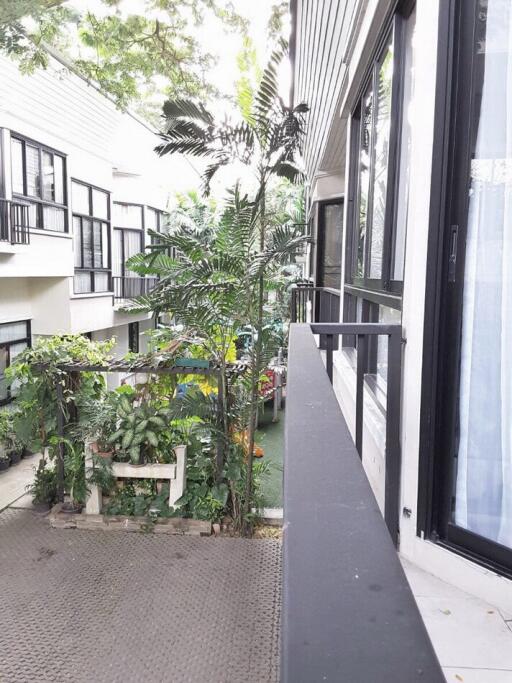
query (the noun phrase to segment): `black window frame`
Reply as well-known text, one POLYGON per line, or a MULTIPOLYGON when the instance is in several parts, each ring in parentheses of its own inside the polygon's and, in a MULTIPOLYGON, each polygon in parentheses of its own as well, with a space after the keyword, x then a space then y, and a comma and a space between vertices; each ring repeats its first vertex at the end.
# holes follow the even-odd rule
POLYGON ((128 206, 140 209, 141 221, 140 227, 129 227, 121 225, 116 222, 113 226, 114 234, 119 231, 121 238, 121 248, 122 254, 121 269, 121 273, 120 277, 126 277, 126 261, 127 259, 125 253, 125 236, 126 232, 132 232, 140 234, 140 252, 144 251, 146 242, 145 237, 145 214, 144 205, 137 203, 130 202, 114 201, 112 206, 128 206))
MULTIPOLYGON (((27 332, 26 336, 5 342, 0 342, 0 349, 7 349, 7 359, 6 368, 10 366, 11 361, 10 354, 10 347, 22 343, 27 343, 27 348, 31 347, 31 321, 28 319, 23 319, 21 320, 17 320, 0 323, 0 327, 18 324, 25 323, 27 332)), ((7 398, 4 399, 0 398, 0 406, 8 405, 15 397, 11 395, 10 388, 7 388, 7 398)))
MULTIPOLYGON (((76 292, 74 287, 74 296, 97 294, 109 294, 113 293, 112 274, 111 229, 111 193, 103 188, 99 187, 72 177, 71 182, 88 188, 88 197, 89 213, 85 214, 72 209, 73 235, 74 237, 74 231, 75 219, 80 220, 80 231, 81 235, 80 244, 80 257, 81 266, 74 265, 75 274, 89 272, 90 274, 90 290, 85 292, 76 292), (84 256, 83 223, 84 219, 90 221, 92 230, 94 230, 94 221, 107 225, 107 231, 108 267, 88 267, 84 266, 84 256), (107 195, 107 219, 98 217, 93 215, 93 191, 101 192, 107 195), (95 273, 103 273, 108 274, 108 288, 96 290, 95 273)), ((103 255, 103 230, 100 231, 102 253, 103 255)), ((75 239, 74 241, 74 252, 77 247, 75 239)))
POLYGON ((467 214, 461 222, 468 199, 461 190, 463 184, 467 190, 468 177, 460 171, 471 161, 474 128, 471 75, 470 71, 474 69, 474 54, 468 55, 468 39, 477 28, 469 17, 471 10, 470 0, 447 0, 441 6, 439 16, 435 116, 427 262, 421 392, 421 409, 416 534, 501 575, 512 578, 512 549, 456 525, 451 521, 454 501, 453 488, 455 480, 453 443, 456 403, 459 388, 458 377, 460 356, 460 342, 453 344, 460 328, 462 308, 454 305, 456 297, 463 287, 467 214), (458 240, 453 240, 453 228, 457 228, 458 240), (460 224, 454 225, 454 218, 458 214, 460 224))
POLYGON ((60 234, 69 234, 69 207, 68 188, 67 165, 67 155, 49 146, 14 132, 11 132, 10 139, 11 167, 11 184, 13 171, 12 166, 12 158, 13 140, 22 144, 22 163, 23 185, 23 193, 12 192, 13 199, 17 199, 27 201, 36 206, 36 225, 29 225, 31 230, 44 230, 51 233, 60 234), (64 203, 61 203, 43 198, 43 166, 42 162, 43 152, 60 157, 63 163, 63 195, 64 203), (27 177, 26 146, 38 148, 38 165, 39 169, 38 180, 38 188, 40 196, 33 196, 28 194, 27 190, 28 182, 27 177), (44 206, 56 208, 63 210, 64 222, 64 230, 62 231, 46 228, 44 224, 44 206))
POLYGON ((349 178, 348 179, 348 204, 346 234, 345 292, 393 308, 401 308, 401 298, 403 291, 403 280, 392 280, 396 236, 397 199, 399 183, 400 142, 402 126, 404 63, 404 33, 405 21, 412 11, 414 5, 407 3, 398 7, 388 22, 375 51, 351 113, 349 178), (381 278, 371 278, 367 276, 370 261, 371 227, 371 219, 368 228, 368 220, 371 214, 375 152, 373 141, 376 114, 375 101, 373 107, 370 153, 371 157, 364 262, 364 274, 362 278, 356 275, 359 228, 359 205, 360 191, 359 176, 362 127, 361 122, 361 110, 364 98, 371 84, 372 93, 377 92, 379 68, 390 41, 393 45, 393 77, 392 86, 389 143, 386 176, 386 199, 382 253, 381 278))

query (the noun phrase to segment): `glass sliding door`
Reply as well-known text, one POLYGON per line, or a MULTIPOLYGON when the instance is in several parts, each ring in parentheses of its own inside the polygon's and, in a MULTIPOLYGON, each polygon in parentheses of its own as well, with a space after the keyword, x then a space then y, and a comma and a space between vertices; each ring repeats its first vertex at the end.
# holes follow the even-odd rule
POLYGON ((457 95, 454 104, 459 125, 455 126, 449 221, 445 248, 444 341, 441 347, 443 380, 440 389, 441 427, 438 447, 443 459, 439 529, 446 540, 512 571, 512 3, 508 0, 465 0, 458 4, 460 54, 457 77, 457 95))

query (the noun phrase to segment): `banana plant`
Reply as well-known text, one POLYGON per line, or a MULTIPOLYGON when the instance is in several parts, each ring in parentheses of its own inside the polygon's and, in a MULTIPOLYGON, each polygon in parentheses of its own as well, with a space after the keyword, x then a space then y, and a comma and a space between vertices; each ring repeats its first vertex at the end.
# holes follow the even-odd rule
POLYGON ((157 452, 163 432, 168 428, 169 414, 168 409, 156 406, 148 401, 144 401, 139 404, 136 403, 136 397, 123 395, 119 401, 117 430, 109 437, 108 441, 122 455, 126 455, 133 464, 137 465, 157 461, 157 452))

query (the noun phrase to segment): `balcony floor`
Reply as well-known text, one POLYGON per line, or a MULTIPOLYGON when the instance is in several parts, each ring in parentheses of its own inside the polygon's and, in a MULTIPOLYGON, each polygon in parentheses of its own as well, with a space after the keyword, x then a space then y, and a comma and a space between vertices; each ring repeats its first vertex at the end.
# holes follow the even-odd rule
POLYGON ((268 539, 253 540, 175 536, 166 537, 131 533, 51 529, 46 519, 29 510, 9 508, 0 513, 2 597, 0 679, 6 683, 18 681, 127 682, 164 682, 261 683, 278 681, 280 596, 280 542, 268 539))
POLYGON ((485 602, 422 570, 406 560, 402 559, 402 563, 430 637, 448 683, 512 683, 512 615, 505 613, 498 608, 485 602))

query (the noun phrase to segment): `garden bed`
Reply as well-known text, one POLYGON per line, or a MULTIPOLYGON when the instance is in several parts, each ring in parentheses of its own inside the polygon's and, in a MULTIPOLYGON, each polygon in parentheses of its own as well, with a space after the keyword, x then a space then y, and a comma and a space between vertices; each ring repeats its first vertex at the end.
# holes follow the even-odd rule
POLYGON ((84 511, 80 513, 73 513, 62 511, 62 503, 55 504, 49 514, 50 525, 54 528, 73 528, 89 530, 125 531, 177 535, 210 536, 212 532, 212 522, 178 517, 150 519, 146 516, 141 517, 133 516, 117 516, 101 514, 89 514, 84 511))

